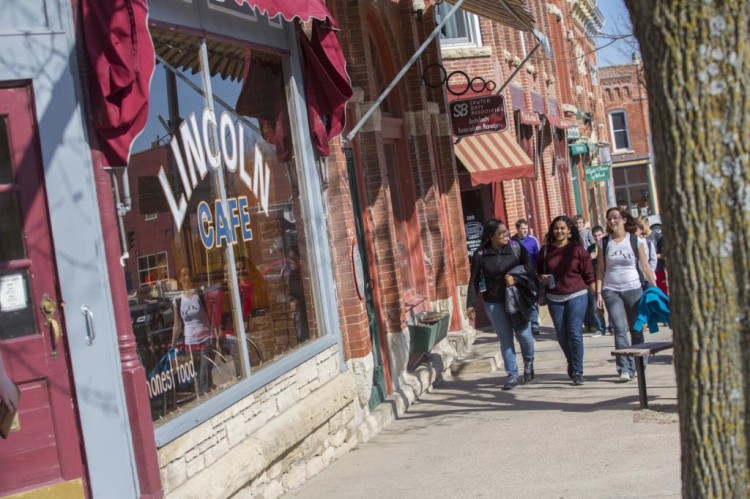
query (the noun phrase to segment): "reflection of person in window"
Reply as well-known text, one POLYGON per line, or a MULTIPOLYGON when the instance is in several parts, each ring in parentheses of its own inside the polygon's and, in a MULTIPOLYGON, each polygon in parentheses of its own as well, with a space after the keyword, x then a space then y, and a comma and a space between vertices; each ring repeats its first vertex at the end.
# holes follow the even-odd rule
POLYGON ((184 343, 187 350, 191 353, 194 364, 198 372, 197 390, 199 395, 205 394, 209 389, 213 389, 212 378, 211 374, 214 354, 211 328, 205 298, 201 290, 195 290, 189 268, 185 267, 180 270, 179 281, 183 290, 179 297, 175 299, 173 307, 175 320, 173 325, 172 346, 177 343, 181 328, 184 333, 184 343))
POLYGON ((288 267, 284 273, 284 280, 290 299, 290 314, 294 324, 297 342, 301 343, 309 338, 308 323, 306 309, 305 296, 300 269, 300 260, 299 256, 294 250, 290 250, 287 255, 288 259, 288 267))

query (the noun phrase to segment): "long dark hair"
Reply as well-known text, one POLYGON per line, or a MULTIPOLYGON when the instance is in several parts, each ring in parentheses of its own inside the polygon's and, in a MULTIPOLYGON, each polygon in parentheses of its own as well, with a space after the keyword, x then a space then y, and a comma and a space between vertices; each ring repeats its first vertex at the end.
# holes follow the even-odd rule
POLYGON ((553 228, 557 222, 562 221, 566 224, 569 229, 571 237, 570 238, 570 242, 581 247, 583 244, 580 233, 577 227, 569 217, 565 215, 561 215, 552 220, 545 238, 545 242, 548 244, 552 244, 554 240, 553 228))
POLYGON ((497 230, 500 225, 506 225, 500 220, 495 218, 491 218, 484 224, 481 244, 485 247, 489 246, 491 239, 493 235, 497 230))

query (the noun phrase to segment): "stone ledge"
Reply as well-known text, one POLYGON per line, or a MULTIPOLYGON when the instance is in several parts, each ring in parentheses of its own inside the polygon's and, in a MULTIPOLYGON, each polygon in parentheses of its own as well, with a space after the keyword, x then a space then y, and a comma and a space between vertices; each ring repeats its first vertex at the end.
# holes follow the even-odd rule
POLYGON ((190 478, 176 489, 167 492, 178 497, 198 499, 228 497, 263 473, 268 465, 301 442, 317 428, 324 424, 336 414, 354 401, 355 395, 354 377, 349 373, 342 373, 278 416, 270 420, 256 432, 238 444, 202 472, 190 478), (221 476, 223 480, 216 480, 216 476, 221 476))
POLYGON ((366 442, 375 436, 392 422, 403 415, 415 401, 419 399, 423 394, 444 383, 444 377, 451 377, 451 367, 458 357, 454 344, 472 345, 477 333, 473 328, 468 327, 458 332, 450 333, 448 337, 435 346, 425 362, 419 365, 414 371, 405 373, 395 393, 390 396, 367 415, 357 428, 357 440, 361 443, 366 442))

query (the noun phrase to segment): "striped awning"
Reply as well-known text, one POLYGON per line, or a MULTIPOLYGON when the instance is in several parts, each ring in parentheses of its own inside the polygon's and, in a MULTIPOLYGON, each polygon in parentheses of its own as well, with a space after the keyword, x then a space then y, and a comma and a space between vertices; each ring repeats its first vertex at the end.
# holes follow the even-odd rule
POLYGON ((501 132, 465 137, 455 146, 455 154, 459 161, 470 174, 472 186, 494 182, 505 181, 521 178, 534 178, 534 165, 532 160, 509 133, 501 132))
MULTIPOLYGON (((534 19, 529 8, 525 4, 524 0, 465 0, 461 6, 461 9, 495 21, 518 30, 523 31, 532 32, 534 25, 534 19)), ((447 0, 450 4, 455 4, 457 0, 447 0)))

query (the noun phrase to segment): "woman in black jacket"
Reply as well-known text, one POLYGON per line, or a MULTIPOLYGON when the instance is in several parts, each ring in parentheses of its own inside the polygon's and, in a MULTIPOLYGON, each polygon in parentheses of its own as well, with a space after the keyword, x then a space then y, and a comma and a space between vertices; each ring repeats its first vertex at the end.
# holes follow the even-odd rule
POLYGON ((499 219, 491 219, 485 223, 482 243, 472 257, 471 278, 468 288, 466 309, 469 320, 474 320, 476 314, 474 307, 478 290, 483 293, 483 300, 492 325, 498 337, 505 368, 508 378, 503 390, 513 390, 520 381, 513 338, 514 334, 520 343, 524 362, 524 372, 522 383, 533 380, 534 343, 530 328, 531 306, 536 297, 536 280, 533 271, 530 267, 530 258, 526 249, 516 241, 512 241, 507 227, 499 219), (513 298, 514 314, 506 312, 506 294, 513 298))

